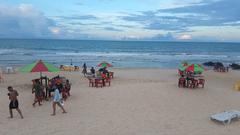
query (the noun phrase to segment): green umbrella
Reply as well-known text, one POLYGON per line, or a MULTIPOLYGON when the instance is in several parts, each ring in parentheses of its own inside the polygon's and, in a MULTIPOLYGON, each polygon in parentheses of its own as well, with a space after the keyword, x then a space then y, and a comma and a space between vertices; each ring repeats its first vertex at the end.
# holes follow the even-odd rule
POLYGON ((111 67, 113 66, 109 63, 104 61, 100 63, 99 62, 98 67, 111 67))
POLYGON ((185 70, 189 72, 200 73, 201 73, 205 70, 204 69, 200 64, 191 64, 193 65, 189 65, 185 70))
POLYGON ((185 71, 188 66, 192 64, 184 63, 182 63, 179 67, 178 69, 181 71, 185 71))
POLYGON ((20 69, 20 72, 26 72, 24 73, 29 72, 41 72, 39 73, 46 72, 56 72, 60 71, 60 69, 51 64, 44 62, 42 60, 38 60, 40 61, 37 61, 31 64, 29 64, 20 69))

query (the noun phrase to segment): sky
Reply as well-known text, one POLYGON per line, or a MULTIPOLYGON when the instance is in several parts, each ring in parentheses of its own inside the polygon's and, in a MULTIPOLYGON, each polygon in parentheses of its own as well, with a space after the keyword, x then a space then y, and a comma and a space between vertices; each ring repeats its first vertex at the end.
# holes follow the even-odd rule
POLYGON ((240 42, 240 0, 0 0, 0 38, 8 38, 59 39, 72 39, 117 40, 136 40, 171 41, 205 41, 228 42, 240 42))

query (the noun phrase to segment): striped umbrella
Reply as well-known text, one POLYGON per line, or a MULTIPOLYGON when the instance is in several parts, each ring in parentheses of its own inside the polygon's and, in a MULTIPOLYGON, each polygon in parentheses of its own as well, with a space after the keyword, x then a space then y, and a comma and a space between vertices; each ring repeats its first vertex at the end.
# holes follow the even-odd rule
POLYGON ((20 69, 20 72, 26 72, 24 73, 29 72, 40 72, 41 77, 42 76, 42 72, 57 72, 61 70, 59 69, 53 65, 42 61, 43 60, 38 60, 40 61, 37 61, 34 63, 27 65, 20 69))
POLYGON ((205 70, 204 69, 200 64, 191 64, 193 65, 189 65, 185 70, 189 72, 189 71, 192 72, 197 73, 201 73, 205 70))
POLYGON ((114 66, 109 63, 104 61, 104 62, 99 63, 98 66, 99 67, 110 67, 114 66))
POLYGON ((179 67, 178 69, 181 71, 185 71, 187 67, 188 68, 191 64, 186 63, 182 63, 179 67))

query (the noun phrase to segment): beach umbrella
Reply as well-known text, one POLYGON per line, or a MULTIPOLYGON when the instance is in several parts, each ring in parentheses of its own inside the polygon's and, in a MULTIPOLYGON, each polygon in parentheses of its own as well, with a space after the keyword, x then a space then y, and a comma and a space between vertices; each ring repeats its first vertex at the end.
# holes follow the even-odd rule
POLYGON ((200 73, 201 73, 205 70, 204 69, 200 64, 192 64, 188 66, 185 70, 189 72, 200 73))
POLYGON ((20 72, 26 72, 24 73, 29 72, 40 72, 41 77, 42 76, 42 72, 56 72, 60 71, 60 69, 51 64, 41 61, 43 60, 38 60, 40 61, 37 61, 31 64, 29 64, 20 69, 20 72))
POLYGON ((187 67, 191 65, 191 64, 186 63, 182 63, 179 67, 178 69, 181 71, 185 71, 187 67))
POLYGON ((98 67, 112 67, 113 65, 107 62, 104 61, 100 63, 99 62, 98 67))

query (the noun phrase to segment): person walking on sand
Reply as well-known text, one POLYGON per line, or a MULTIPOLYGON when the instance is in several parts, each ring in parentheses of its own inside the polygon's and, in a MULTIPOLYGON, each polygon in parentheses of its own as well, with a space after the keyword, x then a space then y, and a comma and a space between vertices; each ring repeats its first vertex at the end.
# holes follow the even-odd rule
POLYGON ((67 113, 66 112, 62 104, 61 105, 62 99, 62 97, 60 93, 59 88, 58 88, 55 86, 54 94, 53 99, 53 107, 52 105, 53 109, 53 113, 51 114, 52 116, 56 115, 56 105, 57 105, 62 109, 63 113, 67 113))
POLYGON ((35 93, 35 96, 34 103, 31 105, 35 106, 35 105, 38 101, 39 106, 43 105, 41 103, 44 96, 43 91, 43 87, 40 82, 39 80, 36 80, 34 85, 32 89, 32 93, 35 93))
POLYGON ((23 120, 23 116, 21 112, 21 111, 18 106, 19 106, 18 100, 17 97, 19 95, 17 91, 12 88, 14 87, 10 86, 7 88, 9 92, 8 94, 10 102, 9 107, 10 117, 8 118, 13 118, 13 114, 12 109, 16 109, 20 115, 23 120))
POLYGON ((82 67, 83 68, 82 72, 84 75, 85 77, 87 72, 87 67, 85 62, 82 67))

